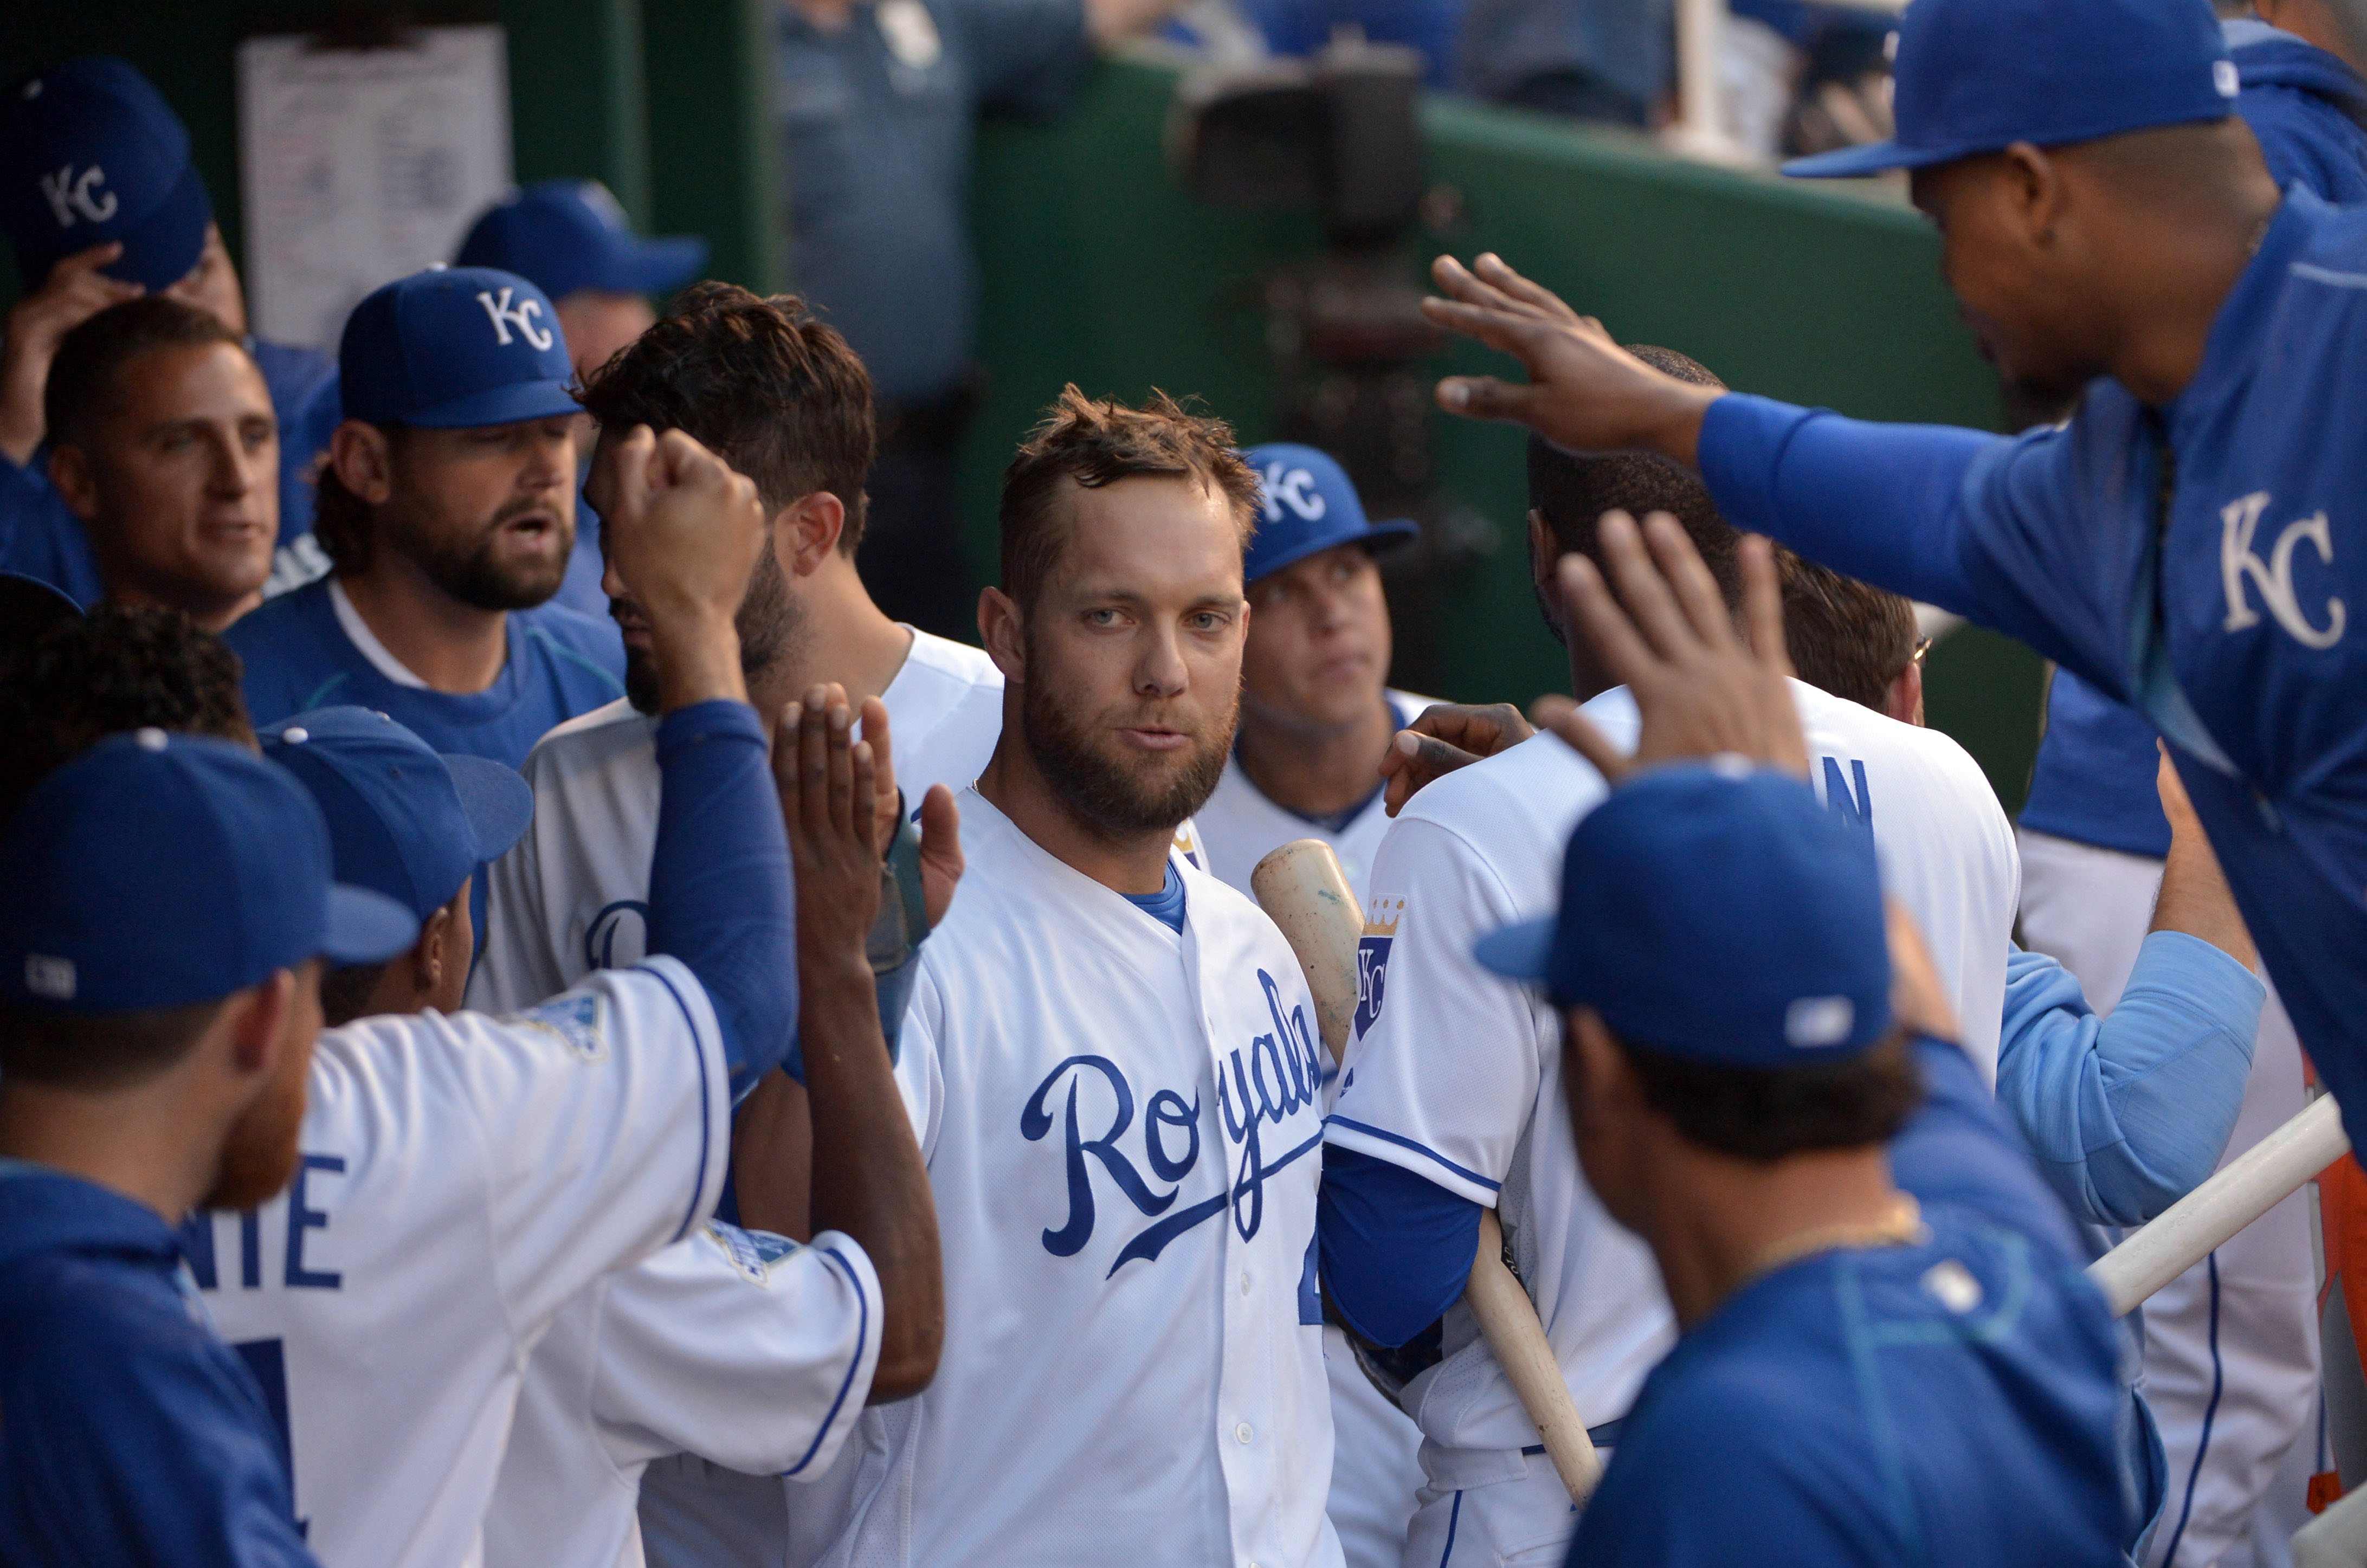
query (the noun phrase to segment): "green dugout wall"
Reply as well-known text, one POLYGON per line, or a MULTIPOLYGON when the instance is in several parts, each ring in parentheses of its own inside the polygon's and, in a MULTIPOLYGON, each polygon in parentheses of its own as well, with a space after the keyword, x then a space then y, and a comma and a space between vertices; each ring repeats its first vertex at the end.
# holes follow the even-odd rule
MULTIPOLYGON (((1866 417, 1994 425, 1998 398, 1937 276, 1937 243, 1897 200, 1677 163, 1637 140, 1442 97, 1423 110, 1431 180, 1458 194, 1463 218, 1434 243, 1463 254, 1492 248, 1631 341, 1654 341, 1692 354, 1737 386, 1866 417)), ((1270 267, 1316 254, 1320 241, 1311 219, 1214 210, 1186 197, 1162 158, 1161 134, 1176 76, 1167 66, 1131 59, 1102 68, 1071 112, 1053 124, 991 123, 980 141, 973 205, 984 298, 979 354, 991 391, 966 453, 965 514, 972 570, 991 576, 996 475, 1018 437, 1064 382, 1131 399, 1154 386, 1199 395, 1252 441, 1272 434, 1276 388, 1255 285, 1270 267)), ((767 0, 487 0, 405 7, 417 21, 501 22, 508 30, 517 176, 599 176, 647 229, 707 234, 717 275, 760 288, 782 287, 776 157, 765 103, 767 0)), ((151 75, 187 118, 232 249, 239 243, 233 50, 244 35, 318 24, 330 7, 195 0, 163 8, 88 0, 0 7, 0 74, 10 76, 83 51, 120 52, 151 75)), ((1534 610, 1520 530, 1525 505, 1518 432, 1440 420, 1439 483, 1496 525, 1498 553, 1443 587, 1450 636, 1441 695, 1523 701, 1564 682, 1561 656, 1534 610)), ((2022 649, 1969 629, 1941 644, 1928 668, 1931 717, 1978 756, 2009 808, 2019 807, 2035 743, 2041 665, 2022 649)), ((1504 367, 1467 346, 1440 355, 1439 370, 1504 367)))

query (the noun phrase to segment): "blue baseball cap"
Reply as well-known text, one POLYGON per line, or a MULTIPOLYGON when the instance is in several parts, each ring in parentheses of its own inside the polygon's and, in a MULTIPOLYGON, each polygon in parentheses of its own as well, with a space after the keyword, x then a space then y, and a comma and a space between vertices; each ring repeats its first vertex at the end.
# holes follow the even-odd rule
POLYGON ((148 728, 109 738, 44 778, 18 807, 0 852, 0 1001, 62 1012, 98 1013, 181 1005, 222 998, 318 955, 341 964, 380 962, 404 951, 416 938, 417 921, 391 898, 333 880, 329 832, 313 800, 288 772, 228 741, 148 728))
POLYGON ((1244 560, 1244 583, 1251 583, 1310 556, 1345 543, 1359 542, 1376 549, 1417 537, 1419 525, 1406 519, 1370 524, 1354 488, 1342 466, 1329 455, 1314 447, 1292 444, 1271 444, 1245 449, 1240 455, 1258 476, 1263 492, 1263 512, 1244 560))
POLYGON ((1654 769, 1624 784, 1579 823, 1566 852, 1559 916, 1509 926, 1480 939, 1474 954, 1484 966, 1509 978, 1543 985, 1555 1004, 1592 1006, 1618 1036, 1643 1046, 1725 1066, 1778 1066, 1846 1058, 1874 1043, 1890 1025, 1890 976, 1882 897, 1871 834, 1842 824, 1800 779, 1728 758, 1654 769))
POLYGON ((186 130, 153 85, 127 62, 110 56, 89 56, 18 81, 0 105, 0 222, 15 248, 24 292, 37 290, 57 260, 98 244, 120 241, 124 254, 103 271, 157 290, 181 280, 197 265, 213 214, 186 130))
POLYGON ((380 424, 399 423, 438 428, 480 427, 574 413, 579 407, 568 390, 574 375, 563 337, 548 297, 527 278, 497 269, 434 267, 383 286, 357 304, 345 326, 338 355, 343 417, 380 424))
POLYGON ((1797 177, 1837 177, 1934 165, 2023 141, 2047 148, 2163 125, 2221 118, 2233 113, 2240 85, 2210 0, 1912 0, 1902 18, 1894 64, 1894 140, 1787 162, 1783 172, 1797 177))
POLYGON ((704 265, 708 252, 705 240, 688 236, 645 239, 634 233, 625 212, 606 187, 597 181, 554 180, 534 184, 511 195, 479 217, 461 246, 454 265, 464 267, 497 267, 531 279, 553 300, 585 288, 633 294, 660 293, 685 282, 704 265))
POLYGON ((392 898, 422 921, 452 898, 476 865, 499 858, 523 835, 533 815, 533 792, 518 773, 497 761, 465 754, 438 754, 413 732, 387 715, 359 706, 334 706, 302 713, 260 732, 265 755, 294 775, 311 794, 325 819, 337 877, 392 898))

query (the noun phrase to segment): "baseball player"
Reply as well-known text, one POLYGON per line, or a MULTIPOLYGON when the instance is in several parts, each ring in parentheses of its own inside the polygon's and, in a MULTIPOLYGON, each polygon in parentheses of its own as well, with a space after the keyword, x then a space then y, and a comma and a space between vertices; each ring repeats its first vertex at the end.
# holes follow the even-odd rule
POLYGON ((1008 469, 1001 509, 1002 586, 983 595, 980 621, 1006 683, 1003 736, 976 786, 959 796, 967 871, 962 896, 923 950, 898 1067, 928 1157, 946 1247, 946 1345, 939 1380, 916 1401, 872 1412, 812 1506, 790 1509, 791 1562, 960 1564, 1126 1560, 1145 1564, 1338 1564, 1341 1551, 1322 1511, 1332 1447, 1311 1249, 1322 1105, 1313 1004, 1288 946, 1257 908, 1174 850, 1173 829, 1214 788, 1232 737, 1243 628, 1240 562, 1258 493, 1225 428, 1159 398, 1141 411, 1088 400, 1070 388, 1008 469))
POLYGON ((1896 1013, 1874 847, 1793 776, 1734 759, 1638 770, 1582 820, 1563 863, 1559 914, 1491 932, 1478 952, 1489 969, 1544 988, 1562 1012, 1568 1122, 1593 1190, 1651 1249, 1683 1336, 1638 1393, 1576 1535, 1570 1562, 1660 1567, 1739 1563, 2107 1564, 2117 1561, 2124 1513, 2115 1471, 2120 1340, 2101 1296, 2080 1273, 2071 1229, 2045 1196, 1966 1059, 1930 1032, 1947 1026, 1937 987, 1904 964, 1896 1013), (1719 983, 1701 984, 1701 963, 1714 954, 1719 983))
POLYGON ((515 768, 545 731, 621 694, 621 672, 608 629, 549 601, 563 576, 572 546, 575 473, 570 360, 548 300, 524 278, 486 269, 436 269, 386 284, 356 306, 340 340, 339 374, 343 412, 319 486, 316 534, 334 570, 242 620, 228 639, 244 661, 246 703, 258 725, 325 705, 361 705, 390 714, 440 751, 480 755, 515 768))
POLYGON ((86 537, 107 603, 163 605, 183 611, 202 628, 218 632, 261 602, 277 532, 278 428, 266 384, 236 334, 211 314, 168 296, 155 294, 102 310, 65 334, 50 367, 45 400, 51 479, 86 537))
MULTIPOLYGON (((1326 1268, 1333 1303, 1365 1338, 1382 1348, 1421 1343, 1394 1359, 1405 1406, 1423 1429, 1425 1484, 1404 1558, 1408 1564, 1513 1562, 1569 1539, 1573 1513, 1528 1419, 1460 1303, 1481 1207, 1495 1207, 1581 1414, 1608 1438, 1670 1331, 1643 1247, 1612 1223, 1580 1180, 1566 1126, 1552 1111, 1559 1068, 1555 1020, 1512 990, 1489 990, 1469 953, 1480 932, 1548 908, 1555 892, 1546 845, 1566 834, 1603 793, 1597 771, 1558 740, 1540 736, 1426 785, 1400 812, 1376 862, 1368 896, 1356 1040, 1326 1137, 1326 1268), (1399 1266, 1381 1280, 1387 1302, 1366 1304, 1350 1259, 1382 1239, 1360 1212, 1428 1227, 1441 1239, 1421 1271, 1399 1266)), ((1873 836, 1891 894, 1938 931, 1951 1003, 1965 1010, 1972 1059, 1992 1073, 2016 879, 2010 829, 1977 766, 1952 741, 1795 682, 1790 688, 1809 739, 1812 781, 1833 814, 1873 836)), ((1739 603, 1736 536, 1693 478, 1659 459, 1621 456, 1578 459, 1536 442, 1529 449, 1532 556, 1545 605, 1557 558, 1601 549, 1596 520, 1614 508, 1643 506, 1681 518, 1729 608, 1739 603)), ((1558 626, 1589 716, 1629 739, 1635 706, 1583 638, 1558 626)), ((1708 375, 1682 355, 1644 351, 1689 378, 1708 375)))
POLYGON ((2203 0, 2135 7, 2098 0, 1925 0, 1909 13, 1897 56, 1898 140, 1793 167, 1810 175, 1910 165, 1916 197, 1943 231, 1951 284, 2007 375, 2082 400, 2069 423, 2015 437, 1874 425, 1679 384, 1622 355, 1558 300, 1489 258, 1476 276, 1443 258, 1433 317, 1527 358, 1528 388, 1453 378, 1439 391, 1450 410, 1521 419, 1573 450, 1640 446, 1703 470, 1727 514, 1840 570, 2010 632, 2112 698, 2136 705, 2166 739, 2300 1040, 2339 1099, 2366 1104, 2367 931, 2357 735, 2358 648, 2342 606, 2362 602, 2342 508, 2354 490, 2355 316, 2367 307, 2367 226, 2299 188, 2280 192, 2251 133, 2230 115, 2238 76, 2203 0))
POLYGON ((332 884, 328 839, 311 799, 283 773, 233 744, 147 729, 108 739, 47 777, 13 816, 0 859, 0 1556, 12 1562, 311 1563, 289 1502, 287 1467, 262 1388, 195 1304, 173 1227, 197 1205, 258 1202, 284 1187, 298 1165, 297 1125, 316 1030, 319 964, 377 962, 411 940, 409 915, 380 895, 332 884))
MULTIPOLYGON (((1260 479, 1263 508, 1243 567, 1251 615, 1243 654, 1240 725, 1220 781, 1194 820, 1207 849, 1207 870, 1245 895, 1259 860, 1285 842, 1314 836, 1331 845, 1357 894, 1389 819, 1376 767, 1396 735, 1433 703, 1387 686, 1392 633, 1376 555, 1418 535, 1411 521, 1369 522, 1349 476, 1336 460, 1315 447, 1279 444, 1246 449, 1241 456, 1260 479)), ((1328 1510, 1351 1568, 1396 1568, 1421 1475, 1414 1458, 1420 1433, 1364 1374, 1340 1329, 1325 1327, 1325 1354, 1334 1416, 1335 1453, 1328 1510)))
MULTIPOLYGON (((491 266, 527 277, 549 297, 581 383, 588 384, 601 367, 655 321, 649 296, 672 292, 697 275, 708 258, 707 243, 694 236, 647 238, 637 235, 614 195, 598 181, 551 179, 515 190, 478 217, 453 259, 455 266, 491 266)), ((597 515, 578 495, 576 547, 556 601, 600 619, 607 615, 608 601, 602 588, 597 515)), ((587 420, 578 420, 578 456, 588 457, 596 433, 587 420)))
POLYGON ((9 311, 0 364, 0 567, 42 578, 86 604, 107 592, 103 566, 48 468, 44 389, 51 359, 64 335, 100 309, 146 293, 168 296, 210 315, 244 348, 263 378, 280 438, 277 457, 277 546, 263 592, 275 594, 320 576, 329 563, 311 538, 312 473, 335 422, 334 366, 318 350, 277 344, 251 335, 241 282, 212 214, 183 125, 151 83, 123 60, 96 55, 72 61, 15 84, 0 116, 0 225, 11 241, 26 291, 9 311))
MULTIPOLYGON (((2319 1365, 2316 1276, 2307 1194, 2296 1192, 2145 1303, 2146 1397, 2161 1424, 2173 1477, 2172 1517, 2157 1537, 2155 1563, 2210 1564, 2245 1534, 2289 1447, 2313 1434, 2319 1365)), ((2136 964, 2173 843, 2172 824, 2156 800, 2157 734, 2144 715, 2064 670, 2049 681, 2045 728, 2018 830, 2025 874, 2021 914, 2024 940, 2074 973, 2094 1006, 2110 1013, 2136 964)), ((2234 107, 2256 137, 2272 178, 2340 205, 2367 199, 2367 85, 2338 56, 2258 19, 2221 24, 2241 86, 2234 107)), ((2305 1068, 2291 1021, 2272 997, 2263 1014, 2247 1097, 2225 1157, 2237 1156, 2304 1108, 2305 1068)), ((2293 1483, 2272 1529, 2282 1536, 2297 1527, 2303 1487, 2293 1483)), ((2286 24, 2327 20, 2288 4, 2286 24)))
MULTIPOLYGON (((609 548, 641 595, 666 660, 660 754, 665 778, 650 902, 654 957, 507 1018, 436 1011, 360 1018, 323 1035, 310 1073, 294 1184, 263 1210, 210 1215, 182 1238, 210 1307, 285 1420, 297 1515, 315 1550, 340 1565, 472 1562, 527 1357, 561 1306, 598 1280, 698 1230, 723 1183, 730 1100, 789 1051, 797 1006, 787 859, 760 726, 744 704, 730 617, 762 534, 753 488, 678 432, 620 443, 609 548)), ((522 789, 500 800, 488 767, 464 785, 419 754, 409 766, 303 761, 324 795, 360 795, 339 813, 358 857, 431 914, 421 945, 377 972, 332 971, 323 991, 340 1010, 450 1000, 466 951, 468 870, 523 827, 522 789), (440 927, 444 963, 428 949, 440 927)), ((310 742, 283 728, 277 750, 300 754, 310 742)))
MULTIPOLYGON (((894 774, 917 811, 933 785, 966 786, 991 753, 1002 723, 1001 676, 982 652, 889 621, 873 605, 852 564, 863 521, 863 479, 872 457, 872 397, 866 371, 837 334, 787 298, 765 299, 730 285, 701 284, 611 363, 583 394, 583 405, 606 432, 678 426, 708 444, 754 480, 768 513, 770 548, 758 561, 739 619, 745 672, 759 713, 774 713, 817 683, 839 683, 855 705, 879 698, 894 728, 894 774)), ((510 1008, 564 987, 595 968, 635 963, 644 949, 648 866, 657 807, 653 697, 659 673, 641 607, 624 591, 615 600, 626 636, 627 695, 552 733, 524 763, 538 801, 534 829, 492 873, 496 891, 486 953, 471 997, 481 1007, 510 1008)))

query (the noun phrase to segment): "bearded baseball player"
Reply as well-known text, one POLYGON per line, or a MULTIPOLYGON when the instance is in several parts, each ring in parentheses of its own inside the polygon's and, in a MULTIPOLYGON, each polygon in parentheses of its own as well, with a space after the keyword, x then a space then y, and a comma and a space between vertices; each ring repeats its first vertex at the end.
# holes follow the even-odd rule
MULTIPOLYGON (((663 815, 651 874, 652 958, 508 1018, 412 1008, 451 1008, 469 949, 469 870, 523 827, 526 799, 413 794, 415 768, 372 786, 403 806, 378 815, 417 908, 433 904, 430 926, 413 951, 375 970, 334 969, 320 985, 345 1024, 323 1034, 311 1066, 293 1186, 263 1210, 203 1218, 182 1241, 222 1336, 239 1347, 283 1422, 297 1514, 314 1550, 344 1568, 472 1562, 527 1355, 562 1307, 591 1285, 699 1229, 723 1187, 730 1098, 785 1057, 798 1010, 789 863, 760 726, 745 704, 730 620, 763 526, 753 487, 677 432, 654 442, 645 431, 625 445, 609 536, 613 556, 652 608, 655 637, 669 655, 662 699, 663 815)), ((281 729, 283 751, 308 744, 281 729)))
POLYGON ((1009 468, 1001 508, 1002 586, 983 595, 981 624, 1006 683, 1003 731, 991 763, 959 802, 967 874, 952 912, 923 950, 898 1069, 928 1158, 946 1248, 946 1342, 939 1380, 917 1400, 870 1412, 814 1507, 791 1509, 791 1562, 963 1565, 1125 1560, 1146 1567, 1338 1564, 1341 1551, 1322 1509, 1332 1447, 1311 1255, 1323 1072, 1312 1002, 1292 951, 1256 906, 1176 852, 1174 831, 1212 790, 1233 737, 1245 623, 1240 556, 1257 505, 1256 483, 1220 425, 1159 398, 1138 411, 1069 389, 1009 468))
MULTIPOLYGON (((1576 1514, 1492 1354, 1461 1303, 1481 1207, 1495 1208, 1580 1409, 1605 1444, 1672 1329, 1662 1293, 1641 1246, 1612 1222, 1586 1187, 1558 1110, 1560 1059, 1556 1020, 1523 998, 1489 995, 1471 947, 1491 924, 1537 917, 1554 904, 1552 849, 1603 795, 1596 770, 1553 737, 1537 737, 1425 786, 1399 814, 1376 861, 1369 892, 1356 1038, 1326 1137, 1325 1278, 1334 1306, 1405 1381, 1401 1402, 1423 1429, 1426 1482, 1408 1540, 1407 1564, 1541 1562, 1568 1543, 1576 1514)), ((1953 741, 1794 682, 1792 688, 1809 741, 1811 780, 1829 810, 1874 838, 1886 887, 1927 930, 1976 1065, 1992 1075, 2016 881, 2010 829, 1977 767, 1953 741)), ((1557 604, 1551 574, 1564 554, 1596 555, 1604 512, 1639 506, 1675 514, 1731 609, 1740 603, 1736 537, 1693 478, 1661 459, 1625 455, 1579 459, 1536 442, 1530 450, 1532 555, 1544 604, 1557 604)), ((1551 623, 1570 649, 1573 687, 1617 744, 1633 745, 1635 705, 1557 614, 1551 623)), ((1713 379, 1682 355, 1638 350, 1670 375, 1713 379)))

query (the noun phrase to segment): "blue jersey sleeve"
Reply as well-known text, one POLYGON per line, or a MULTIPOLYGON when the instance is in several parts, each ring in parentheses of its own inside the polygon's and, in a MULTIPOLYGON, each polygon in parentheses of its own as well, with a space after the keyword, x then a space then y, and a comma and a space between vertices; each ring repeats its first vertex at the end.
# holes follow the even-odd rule
POLYGON ((1952 1204, 2046 1246, 2063 1259, 2085 1256, 2065 1207, 2040 1177, 2028 1147, 1960 1046, 1927 1037, 1916 1041, 1915 1056, 1923 1079, 1924 1102, 1888 1146, 1894 1182, 1925 1204, 1952 1204))
POLYGON ((1481 1206, 1409 1170, 1341 1145, 1327 1144, 1319 1201, 1318 1235, 1322 1280, 1328 1299, 1349 1327, 1376 1345, 1393 1348, 1405 1344, 1440 1317, 1466 1289, 1476 1251, 1481 1206))
POLYGON ((667 713, 655 738, 663 788, 650 882, 649 949, 683 961, 706 987, 721 1027, 735 1100, 777 1065, 801 1075, 794 1035, 798 997, 791 867, 763 728, 753 709, 741 703, 713 700, 667 713))
POLYGON ((2053 959, 2017 949, 2010 955, 1997 1093, 2030 1142, 2043 1176, 2077 1217, 2089 1224, 2133 1226, 2156 1216, 2212 1173, 2235 1125, 2248 1078, 2266 987, 2248 969, 2213 945, 2181 931, 2156 931, 2146 938, 2127 986, 2109 1017, 2100 1020, 2090 1010, 2076 980, 2053 959))

